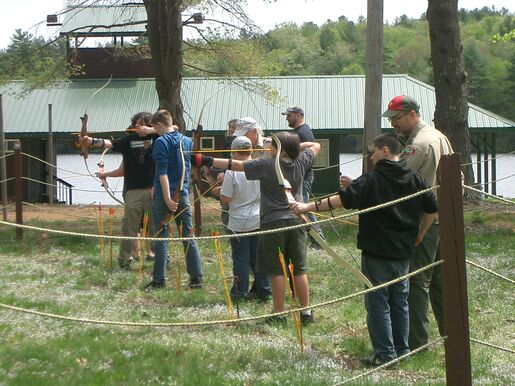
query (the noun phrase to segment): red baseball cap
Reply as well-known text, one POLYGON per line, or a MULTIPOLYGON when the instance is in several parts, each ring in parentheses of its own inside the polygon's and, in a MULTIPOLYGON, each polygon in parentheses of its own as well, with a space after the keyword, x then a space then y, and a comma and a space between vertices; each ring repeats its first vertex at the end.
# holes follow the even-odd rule
POLYGON ((388 109, 380 116, 384 117, 391 118, 398 114, 402 111, 408 111, 415 110, 418 114, 420 107, 416 100, 409 96, 401 95, 395 97, 390 101, 388 105, 388 109))

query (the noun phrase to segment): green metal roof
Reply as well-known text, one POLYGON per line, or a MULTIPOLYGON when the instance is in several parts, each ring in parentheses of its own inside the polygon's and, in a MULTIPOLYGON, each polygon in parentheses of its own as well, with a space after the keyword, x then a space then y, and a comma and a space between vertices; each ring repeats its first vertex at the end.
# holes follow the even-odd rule
POLYGON ((105 6, 69 7, 66 12, 64 21, 60 29, 60 35, 81 36, 138 36, 146 32, 147 15, 144 5, 132 4, 134 5, 112 6, 105 6), (90 26, 108 26, 126 23, 137 23, 139 24, 107 28, 93 28, 90 26))
MULTIPOLYGON (((287 129, 286 119, 280 114, 288 105, 297 104, 305 109, 306 122, 314 129, 341 133, 360 132, 363 127, 365 76, 309 76, 305 77, 292 77, 250 78, 245 81, 246 89, 241 87, 242 79, 234 79, 230 81, 213 78, 184 78, 182 92, 186 123, 189 129, 194 128, 203 107, 202 122, 205 131, 225 131, 227 121, 232 118, 251 116, 258 120, 265 130, 287 129), (249 90, 252 81, 261 81, 278 90, 282 98, 280 103, 271 103, 257 93, 249 90)), ((128 125, 131 116, 138 111, 155 111, 159 104, 153 79, 114 79, 88 102, 91 95, 105 84, 106 79, 98 80, 79 80, 63 83, 47 89, 35 90, 20 98, 8 94, 8 89, 20 91, 22 84, 15 82, 0 88, 3 95, 4 125, 6 134, 12 133, 33 135, 46 133, 48 129, 48 104, 53 104, 53 133, 68 133, 80 129, 80 117, 88 103, 89 127, 90 131, 120 131, 128 125)), ((421 104, 421 117, 431 123, 435 107, 435 97, 433 88, 406 75, 385 75, 383 79, 383 111, 391 97, 401 94, 412 95, 421 104)), ((471 130, 515 130, 515 123, 469 103, 469 126, 471 130)), ((382 129, 390 128, 390 123, 382 118, 382 129)))

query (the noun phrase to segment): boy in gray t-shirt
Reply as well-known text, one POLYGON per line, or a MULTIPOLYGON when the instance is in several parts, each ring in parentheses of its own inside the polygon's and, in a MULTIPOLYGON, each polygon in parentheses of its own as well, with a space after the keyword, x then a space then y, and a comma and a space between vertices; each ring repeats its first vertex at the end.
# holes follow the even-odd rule
MULTIPOLYGON (((302 200, 302 186, 305 170, 311 167, 315 157, 320 149, 320 144, 312 142, 305 142, 301 144, 297 135, 287 132, 281 132, 276 135, 282 146, 282 152, 278 156, 275 142, 271 149, 271 158, 262 158, 243 162, 202 156, 198 154, 192 156, 192 164, 199 166, 204 164, 219 168, 245 172, 247 179, 260 181, 261 198, 260 211, 261 230, 282 228, 299 224, 299 219, 290 210, 284 187, 280 185, 275 169, 275 157, 279 156, 281 170, 286 180, 290 183, 293 195, 297 200, 302 200)), ((292 262, 294 269, 294 279, 296 291, 300 307, 309 307, 309 286, 306 272, 307 268, 306 259, 306 230, 297 228, 280 232, 271 233, 259 238, 256 272, 268 274, 272 285, 273 313, 284 311, 284 296, 286 284, 279 258, 279 247, 283 253, 286 266, 292 262)), ((301 316, 304 325, 313 322, 311 311, 307 310, 301 316)))

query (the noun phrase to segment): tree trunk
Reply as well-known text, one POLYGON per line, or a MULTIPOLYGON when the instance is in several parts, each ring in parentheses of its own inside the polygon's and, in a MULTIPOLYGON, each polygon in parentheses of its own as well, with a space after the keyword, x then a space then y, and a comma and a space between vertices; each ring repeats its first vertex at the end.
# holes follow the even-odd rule
POLYGON ((181 98, 182 70, 183 59, 182 46, 182 22, 181 13, 183 4, 181 0, 144 0, 144 4, 146 9, 148 22, 147 27, 149 42, 155 74, 156 90, 158 94, 160 109, 165 109, 171 112, 175 123, 182 132, 186 129, 183 114, 183 106, 181 98))
POLYGON ((461 161, 470 165, 461 167, 465 178, 465 184, 470 185, 474 184, 474 173, 471 165, 470 146, 470 140, 468 128, 467 76, 465 71, 458 18, 457 0, 428 0, 427 18, 429 23, 430 39, 436 98, 436 106, 434 118, 435 127, 445 133, 449 139, 455 151, 461 153, 461 161))

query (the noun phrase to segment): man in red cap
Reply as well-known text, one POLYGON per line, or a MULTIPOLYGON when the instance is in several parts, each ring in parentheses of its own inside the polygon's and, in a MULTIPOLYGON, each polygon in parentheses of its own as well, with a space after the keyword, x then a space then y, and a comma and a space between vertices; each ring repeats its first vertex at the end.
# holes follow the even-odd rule
MULTIPOLYGON (((450 143, 444 134, 421 119, 419 112, 420 107, 416 100, 409 96, 401 95, 393 98, 388 105, 388 109, 381 115, 387 118, 398 135, 403 137, 406 141, 400 159, 406 161, 408 167, 421 175, 430 187, 438 184, 437 168, 442 155, 449 155, 454 153, 450 143)), ((444 336, 442 295, 441 282, 441 268, 438 266, 430 270, 427 270, 411 278, 408 301, 409 305, 409 322, 410 326, 409 339, 409 348, 413 350, 427 343, 429 331, 429 299, 431 303, 433 312, 437 321, 440 335, 444 336)), ((414 271, 427 265, 440 258, 438 250, 439 242, 437 220, 430 228, 421 244, 416 247, 410 266, 410 272, 414 271)))

